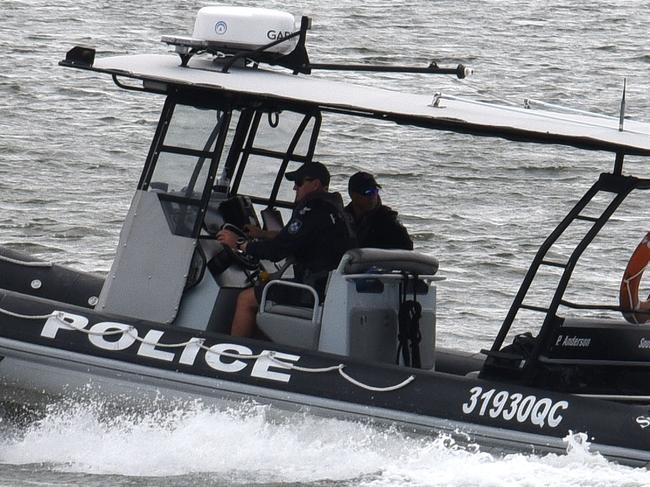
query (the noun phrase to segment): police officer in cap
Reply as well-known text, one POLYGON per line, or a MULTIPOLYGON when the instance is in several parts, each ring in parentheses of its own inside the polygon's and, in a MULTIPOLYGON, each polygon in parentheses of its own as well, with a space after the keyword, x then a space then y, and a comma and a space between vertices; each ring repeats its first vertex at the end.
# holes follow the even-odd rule
MULTIPOLYGON (((322 300, 323 298, 328 272, 335 269, 345 251, 354 246, 350 229, 344 212, 342 199, 339 193, 328 193, 330 178, 329 170, 321 163, 315 161, 304 164, 295 171, 286 173, 285 178, 294 182, 295 200, 296 204, 290 220, 274 238, 263 240, 253 240, 239 245, 240 249, 255 257, 276 262, 291 256, 294 261, 294 274, 297 281, 313 285, 322 300)), ((243 290, 239 295, 230 333, 235 336, 252 336, 255 330, 255 319, 261 295, 261 285, 243 290)), ((229 230, 222 230, 217 235, 218 241, 233 248, 237 246, 238 236, 229 230)))
POLYGON ((366 172, 358 172, 349 178, 348 190, 351 200, 345 209, 352 219, 354 230, 360 247, 413 250, 413 243, 406 229, 398 219, 398 213, 382 203, 379 193, 380 186, 372 175, 366 172))

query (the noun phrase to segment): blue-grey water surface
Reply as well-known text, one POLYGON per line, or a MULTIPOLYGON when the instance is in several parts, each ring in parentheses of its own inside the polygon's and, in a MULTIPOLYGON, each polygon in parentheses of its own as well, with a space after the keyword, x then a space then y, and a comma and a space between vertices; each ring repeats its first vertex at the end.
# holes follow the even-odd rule
MULTIPOLYGON (((159 42, 160 34, 190 35, 196 10, 208 2, 190 1, 1 0, 0 35, 0 244, 83 269, 107 272, 163 100, 158 96, 119 90, 108 77, 57 66, 69 48, 78 44, 96 47, 98 56, 169 50, 159 42)), ((581 450, 562 456, 500 458, 452 447, 442 439, 417 439, 359 424, 301 416, 280 423, 266 420, 264 410, 248 405, 227 413, 202 409, 139 421, 126 416, 107 426, 92 410, 74 406, 54 411, 16 438, 7 433, 0 441, 0 485, 222 485, 241 484, 332 485, 581 485, 650 485, 650 473, 618 466, 581 450)), ((618 116, 623 79, 627 77, 627 117, 650 122, 650 2, 646 1, 392 0, 353 1, 289 0, 230 3, 282 9, 314 19, 307 46, 313 62, 387 63, 427 65, 432 59, 442 65, 469 64, 476 72, 467 80, 425 75, 327 73, 327 77, 432 95, 437 92, 520 105, 527 98, 618 116)), ((383 187, 383 201, 399 211, 420 250, 440 259, 440 273, 448 278, 438 286, 438 343, 475 351, 490 345, 538 245, 598 174, 612 168, 614 155, 547 145, 526 144, 389 125, 374 121, 337 119, 323 130, 317 156, 332 167, 334 188, 344 193, 347 177, 359 168, 373 172, 383 187)), ((580 264, 571 299, 615 305, 621 274, 630 253, 650 226, 643 198, 632 198, 580 264)), ((625 172, 646 177, 648 161, 629 157, 625 172)), ((548 292, 553 284, 541 284, 540 293, 548 292)))

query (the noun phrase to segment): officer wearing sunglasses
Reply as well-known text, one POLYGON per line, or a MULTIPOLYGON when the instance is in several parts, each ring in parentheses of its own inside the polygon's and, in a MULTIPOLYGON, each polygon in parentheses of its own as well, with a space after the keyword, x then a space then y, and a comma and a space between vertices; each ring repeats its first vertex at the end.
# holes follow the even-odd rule
POLYGON ((413 243, 406 229, 399 220, 397 212, 382 204, 379 192, 381 187, 376 181, 373 175, 366 172, 358 172, 349 178, 348 191, 351 201, 345 208, 353 222, 353 228, 355 232, 359 247, 413 250, 413 243))

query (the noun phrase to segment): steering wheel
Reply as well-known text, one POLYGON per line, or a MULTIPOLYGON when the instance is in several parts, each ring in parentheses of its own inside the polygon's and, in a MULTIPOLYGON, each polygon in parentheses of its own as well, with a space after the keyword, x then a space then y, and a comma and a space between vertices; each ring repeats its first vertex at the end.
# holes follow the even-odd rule
POLYGON ((244 241, 248 241, 249 237, 247 233, 242 229, 235 225, 230 223, 226 223, 222 225, 221 229, 224 230, 222 229, 228 230, 234 233, 238 236, 238 238, 244 241))
MULTIPOLYGON (((223 246, 231 252, 233 260, 246 270, 259 271, 260 265, 259 259, 239 249, 234 249, 227 246, 223 246)), ((246 241, 250 240, 248 236, 241 228, 229 223, 225 223, 221 228, 231 231, 237 235, 240 240, 246 241)))

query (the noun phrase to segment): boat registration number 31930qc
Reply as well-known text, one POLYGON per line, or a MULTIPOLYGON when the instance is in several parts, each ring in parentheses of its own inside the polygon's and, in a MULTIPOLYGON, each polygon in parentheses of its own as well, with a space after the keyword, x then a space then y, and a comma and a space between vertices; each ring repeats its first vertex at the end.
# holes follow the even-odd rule
POLYGON ((468 402, 463 404, 462 409, 465 414, 474 413, 478 408, 478 414, 483 417, 486 413, 492 418, 501 418, 507 421, 515 420, 520 423, 528 421, 541 428, 546 424, 553 428, 558 427, 563 418, 559 411, 569 408, 569 402, 564 400, 555 402, 549 398, 539 398, 533 395, 524 395, 518 392, 513 393, 503 390, 498 391, 493 388, 485 390, 478 385, 470 389, 471 396, 468 402))

